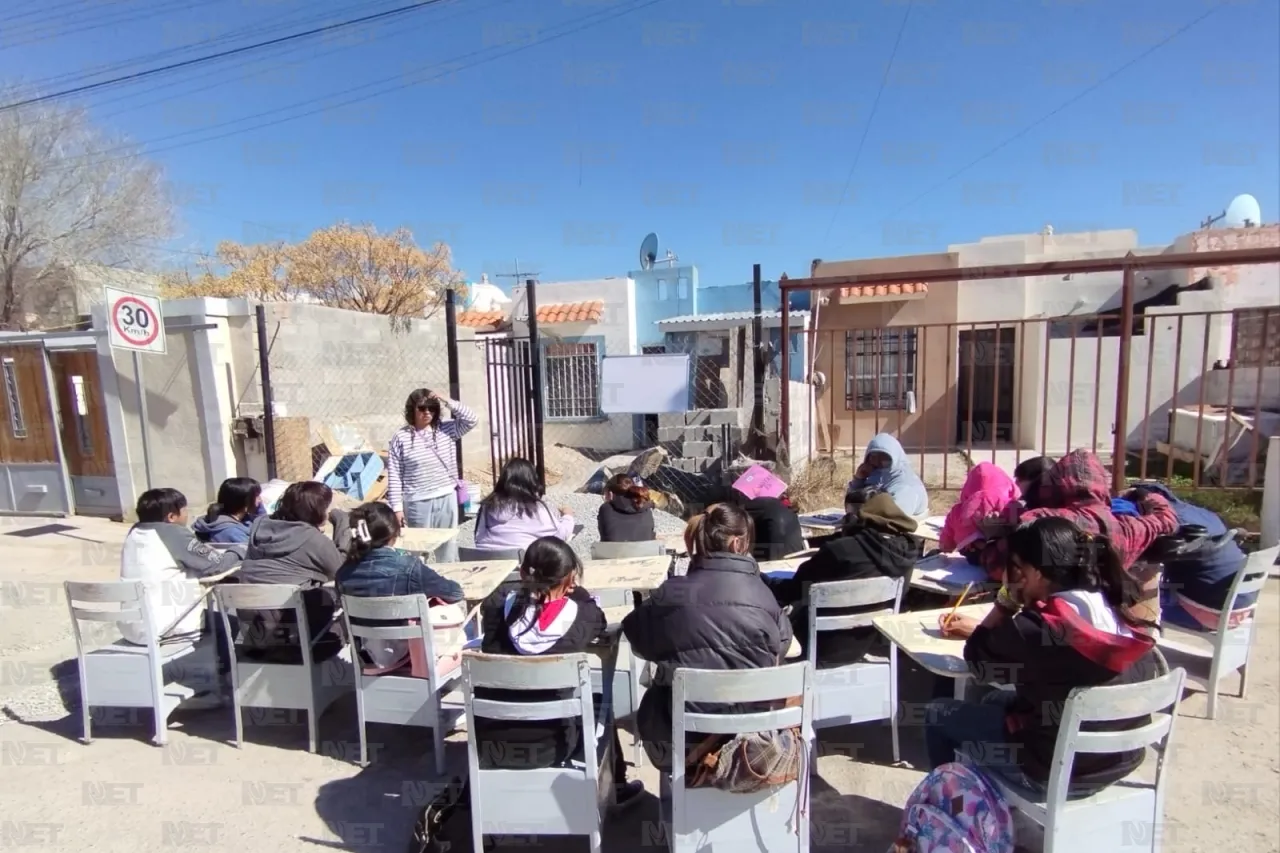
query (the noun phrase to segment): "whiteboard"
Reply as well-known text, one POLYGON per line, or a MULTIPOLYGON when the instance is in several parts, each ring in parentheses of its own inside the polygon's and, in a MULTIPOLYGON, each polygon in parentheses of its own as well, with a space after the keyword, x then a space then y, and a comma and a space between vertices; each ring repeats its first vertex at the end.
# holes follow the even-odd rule
POLYGON ((683 354, 672 354, 623 356, 607 356, 603 358, 601 373, 601 412, 607 414, 647 414, 689 411, 690 405, 690 356, 683 354))

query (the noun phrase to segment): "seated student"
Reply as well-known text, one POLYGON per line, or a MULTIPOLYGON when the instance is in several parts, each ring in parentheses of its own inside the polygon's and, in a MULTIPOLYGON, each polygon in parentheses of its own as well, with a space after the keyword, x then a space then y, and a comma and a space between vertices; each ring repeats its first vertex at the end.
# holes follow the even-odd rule
POLYGON ((929 512, 929 501, 924 483, 912 468, 905 452, 896 438, 886 433, 880 433, 870 440, 863 462, 858 468, 848 486, 850 492, 866 488, 887 492, 904 512, 915 518, 927 516, 929 512))
MULTIPOLYGON (((1227 525, 1211 510, 1180 499, 1161 484, 1145 483, 1134 490, 1133 497, 1140 498, 1151 492, 1160 495, 1172 506, 1180 526, 1179 534, 1166 554, 1161 555, 1161 620, 1186 629, 1200 631, 1218 629, 1222 610, 1236 575, 1248 558, 1228 532, 1227 525), (1180 531, 1200 528, 1194 537, 1183 537, 1180 531)), ((1256 603, 1259 593, 1238 596, 1233 604, 1229 624, 1235 626, 1256 603)))
POLYGON ((792 639, 791 623, 760 576, 756 561, 750 555, 753 531, 750 516, 733 504, 717 503, 689 522, 685 536, 691 562, 686 575, 669 578, 647 600, 625 617, 621 627, 635 655, 656 665, 651 686, 646 692, 637 713, 637 726, 650 759, 661 770, 671 770, 672 680, 678 667, 719 670, 766 668, 779 664, 792 639))
POLYGON ((1045 456, 1039 456, 1024 460, 1015 467, 1013 478, 1019 493, 1023 506, 1027 509, 1034 509, 1040 507, 1039 494, 1040 490, 1054 464, 1054 460, 1045 456))
MULTIPOLYGON (((876 493, 846 518, 840 535, 827 540, 815 555, 800 565, 793 577, 778 580, 765 578, 778 603, 783 606, 793 605, 790 617, 794 635, 800 639, 806 653, 809 627, 808 605, 802 603, 809 585, 816 583, 879 577, 908 578, 920 551, 919 541, 912 535, 917 527, 916 521, 903 513, 887 493, 876 493)), ((819 669, 859 662, 875 642, 877 632, 873 627, 837 632, 820 632, 817 659, 819 669)), ((856 613, 859 609, 823 611, 829 615, 856 613)))
POLYGON ((792 507, 786 492, 778 497, 755 497, 750 499, 735 490, 731 490, 729 501, 742 508, 751 518, 754 531, 753 556, 760 561, 777 560, 806 549, 798 515, 792 507))
MULTIPOLYGON (((241 562, 238 555, 219 551, 199 541, 186 526, 188 519, 187 500, 181 492, 170 488, 145 490, 136 503, 137 521, 126 534, 121 553, 120 581, 143 581, 146 587, 153 631, 157 633, 171 626, 166 638, 192 639, 201 633, 205 615, 204 592, 195 579, 221 573, 241 562)), ((146 642, 147 628, 140 622, 121 623, 121 632, 127 643, 142 644, 146 642)))
MULTIPOLYGON (((561 538, 548 536, 529 543, 520 567, 520 586, 498 602, 487 602, 481 611, 482 633, 481 650, 487 654, 522 656, 573 654, 585 651, 607 628, 605 615, 585 588, 578 586, 583 567, 572 549, 561 538)), ((510 721, 476 718, 476 730, 482 766, 506 769, 530 769, 557 766, 582 753, 582 735, 579 718, 544 721, 510 721)), ((626 782, 626 765, 615 728, 611 726, 616 802, 619 806, 636 802, 644 789, 640 780, 626 782)), ((510 694, 501 690, 477 690, 477 697, 495 700, 551 701, 566 697, 553 690, 540 698, 526 691, 510 694)))
POLYGON ((989 462, 981 462, 968 473, 957 503, 949 510, 939 536, 939 549, 945 553, 962 553, 973 565, 980 565, 980 553, 986 541, 981 524, 987 517, 1002 513, 1007 505, 1021 496, 1013 479, 1000 468, 989 462))
POLYGON ((653 504, 647 489, 637 484, 631 476, 626 474, 616 474, 607 482, 603 496, 603 502, 598 514, 598 529, 601 542, 642 542, 655 540, 653 504))
MULTIPOLYGON (((953 761, 955 748, 968 744, 995 758, 992 769, 1025 786, 1044 792, 1048 781, 1065 700, 1074 688, 1138 683, 1158 675, 1153 640, 1123 614, 1137 603, 1140 591, 1105 538, 1088 534, 1063 518, 1045 517, 1016 529, 1008 539, 1012 562, 1006 590, 981 624, 966 616, 940 617, 940 626, 947 635, 966 638, 965 657, 979 682, 1003 681, 1012 684, 1016 691, 996 691, 978 703, 949 699, 934 700, 926 712, 926 741, 931 767, 953 761)), ((1086 796, 1129 775, 1143 762, 1143 748, 1117 754, 1076 754, 1071 777, 1070 796, 1086 796)), ((1147 724, 1148 716, 1087 725, 1089 731, 1123 731, 1147 724)))
POLYGON ((572 537, 575 523, 570 510, 562 508, 557 514, 544 502, 535 467, 525 459, 513 458, 504 465, 493 491, 481 502, 475 524, 475 548, 491 550, 523 549, 535 540, 545 536, 556 536, 566 541, 572 537))
MULTIPOLYGON (((274 513, 257 519, 252 525, 245 559, 237 576, 241 583, 294 585, 302 589, 313 644, 333 618, 335 607, 334 595, 323 585, 335 579, 347 558, 337 543, 348 544, 350 535, 348 515, 330 508, 333 492, 326 484, 312 481, 292 483, 284 492, 274 513), (323 530, 326 520, 333 525, 333 537, 326 536, 323 530)), ((248 624, 242 618, 242 641, 248 657, 280 663, 301 663, 294 612, 288 611, 256 611, 248 624)), ((326 660, 341 651, 342 639, 330 630, 312 648, 313 661, 326 660)))
MULTIPOLYGON (((350 512, 351 540, 347 555, 349 560, 338 572, 336 580, 339 594, 356 597, 403 596, 421 594, 430 599, 438 599, 445 603, 453 603, 465 600, 462 588, 456 581, 444 578, 431 569, 415 554, 400 550, 395 547, 401 529, 395 512, 384 502, 371 502, 360 506, 350 512)), ((407 660, 408 642, 403 640, 386 640, 374 646, 366 645, 363 650, 376 667, 386 668, 407 660)))
MULTIPOLYGON (((1105 536, 1118 553, 1123 567, 1128 572, 1145 551, 1161 537, 1174 533, 1178 527, 1177 518, 1168 502, 1156 492, 1148 492, 1136 501, 1141 514, 1137 516, 1116 516, 1111 509, 1111 476, 1093 452, 1076 449, 1056 462, 1042 479, 1035 495, 1036 508, 1028 509, 1014 502, 1008 505, 1000 522, 994 526, 1008 530, 1016 525, 1048 517, 1065 518, 1086 533, 1105 536)), ((981 563, 993 579, 1000 579, 1008 565, 1007 540, 1004 535, 995 535, 990 520, 982 525, 988 539, 982 553, 981 563)))
POLYGON ((247 543, 252 522, 265 511, 261 499, 262 487, 254 478, 229 478, 220 485, 216 502, 209 506, 204 516, 196 520, 193 526, 195 536, 203 542, 226 545, 247 543))

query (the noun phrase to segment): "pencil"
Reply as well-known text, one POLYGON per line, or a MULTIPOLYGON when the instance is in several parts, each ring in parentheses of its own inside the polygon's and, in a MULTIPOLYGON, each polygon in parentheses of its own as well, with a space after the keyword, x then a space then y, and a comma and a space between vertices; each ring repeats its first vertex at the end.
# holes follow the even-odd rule
POLYGON ((956 614, 957 610, 962 604, 974 585, 971 581, 965 588, 955 604, 947 615, 944 621, 944 626, 948 626, 956 614))

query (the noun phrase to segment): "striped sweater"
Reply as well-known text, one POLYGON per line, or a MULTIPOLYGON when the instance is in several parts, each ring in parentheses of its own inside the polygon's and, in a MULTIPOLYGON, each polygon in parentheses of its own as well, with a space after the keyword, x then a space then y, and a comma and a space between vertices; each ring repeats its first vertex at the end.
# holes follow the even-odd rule
POLYGON ((393 510, 402 511, 406 502, 437 498, 453 493, 458 476, 455 443, 478 424, 478 418, 473 410, 456 400, 443 401, 451 411, 453 419, 439 422, 439 429, 428 428, 419 430, 407 425, 400 428, 390 440, 388 452, 388 485, 387 498, 393 510))

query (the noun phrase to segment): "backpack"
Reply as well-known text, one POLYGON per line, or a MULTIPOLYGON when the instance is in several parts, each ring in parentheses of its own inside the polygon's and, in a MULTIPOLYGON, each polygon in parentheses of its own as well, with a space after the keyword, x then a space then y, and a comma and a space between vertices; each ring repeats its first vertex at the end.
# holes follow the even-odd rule
POLYGON ((936 768, 914 789, 905 806, 898 839, 889 853, 1013 853, 1015 848, 1012 818, 1009 808, 995 787, 976 769, 957 763, 947 763, 936 768))
MULTIPOLYGON (((470 853, 474 850, 470 810, 469 787, 463 779, 454 777, 421 812, 415 824, 407 853, 470 853)), ((486 839, 484 847, 487 851, 492 845, 491 839, 486 839)))

